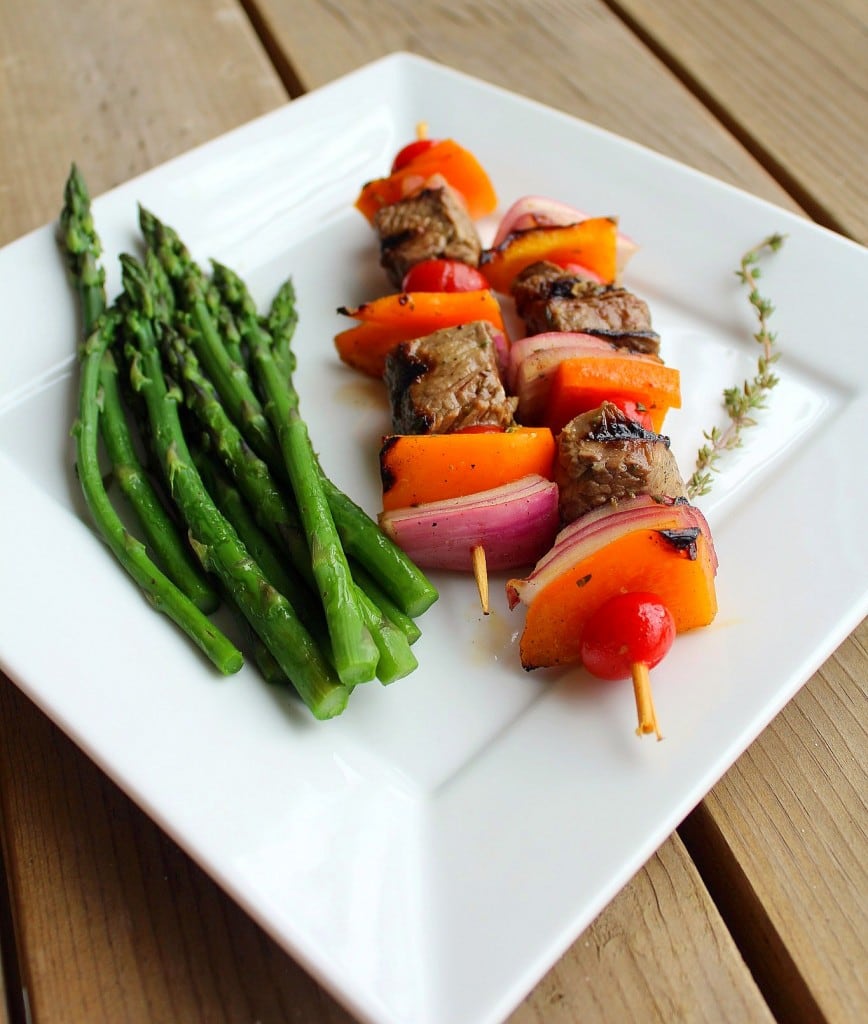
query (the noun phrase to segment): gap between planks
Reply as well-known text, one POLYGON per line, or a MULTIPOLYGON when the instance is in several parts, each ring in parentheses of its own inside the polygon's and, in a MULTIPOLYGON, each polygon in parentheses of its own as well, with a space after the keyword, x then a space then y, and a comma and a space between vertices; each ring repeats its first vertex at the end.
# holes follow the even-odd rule
POLYGON ((661 41, 652 34, 616 0, 602 0, 609 8, 637 38, 706 108, 813 220, 831 230, 849 237, 849 231, 826 206, 817 200, 753 133, 718 100, 661 41))

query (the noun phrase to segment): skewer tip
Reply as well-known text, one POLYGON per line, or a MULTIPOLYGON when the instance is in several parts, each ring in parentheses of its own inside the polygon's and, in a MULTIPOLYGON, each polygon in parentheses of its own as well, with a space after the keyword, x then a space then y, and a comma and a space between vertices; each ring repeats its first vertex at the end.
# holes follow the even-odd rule
POLYGON ((651 690, 649 669, 646 663, 638 662, 631 665, 631 670, 638 720, 637 735, 641 736, 654 732, 659 743, 663 738, 659 728, 651 690))
POLYGON ((472 559, 473 569, 483 614, 488 615, 490 610, 489 605, 489 591, 487 567, 485 552, 484 548, 480 545, 476 545, 472 550, 472 559))

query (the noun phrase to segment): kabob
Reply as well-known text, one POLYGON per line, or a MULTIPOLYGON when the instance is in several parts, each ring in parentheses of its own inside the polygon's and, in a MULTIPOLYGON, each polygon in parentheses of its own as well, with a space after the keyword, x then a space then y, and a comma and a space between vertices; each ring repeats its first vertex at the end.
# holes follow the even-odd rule
POLYGON ((380 452, 384 507, 379 524, 421 567, 473 570, 487 611, 487 569, 534 568, 527 575, 507 581, 508 607, 526 606, 519 656, 525 669, 581 663, 597 677, 633 679, 640 733, 660 735, 648 673, 667 653, 677 633, 709 624, 716 612, 714 584, 717 561, 707 520, 690 502, 662 428, 667 411, 680 405, 680 375, 663 363, 647 304, 619 283, 623 268, 637 247, 610 217, 591 217, 560 202, 529 196, 515 202, 502 219, 491 247, 483 248, 473 221, 494 211, 497 196, 478 160, 452 140, 436 141, 422 136, 398 153, 389 176, 364 185, 356 204, 378 233, 382 267, 400 292, 344 312, 361 323, 335 337, 343 361, 385 381, 392 409, 392 429, 380 452), (513 303, 525 336, 509 342, 499 295, 513 303))

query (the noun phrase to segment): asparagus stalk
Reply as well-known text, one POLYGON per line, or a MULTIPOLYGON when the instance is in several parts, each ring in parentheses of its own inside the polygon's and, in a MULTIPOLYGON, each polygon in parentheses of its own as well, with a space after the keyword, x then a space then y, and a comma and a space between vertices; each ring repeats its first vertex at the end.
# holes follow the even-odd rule
POLYGON ((280 451, 274 433, 243 364, 231 358, 222 338, 217 321, 212 313, 213 297, 209 303, 209 287, 200 269, 175 231, 158 220, 152 213, 140 207, 140 225, 148 246, 156 256, 172 285, 178 306, 187 313, 193 330, 190 336, 198 357, 215 386, 232 419, 237 423, 252 447, 265 461, 273 464, 280 460, 280 451))
POLYGON ((286 501, 282 492, 274 480, 268 467, 247 444, 238 428, 229 417, 211 381, 202 372, 195 354, 186 340, 176 335, 165 340, 163 352, 175 378, 183 388, 188 409, 207 432, 212 451, 232 477, 253 511, 257 524, 275 541, 285 548, 295 568, 311 587, 315 587, 306 537, 293 507, 286 501))
MULTIPOLYGON (((294 506, 288 502, 273 480, 268 468, 245 443, 238 430, 229 419, 210 381, 202 374, 194 353, 183 339, 176 336, 163 349, 173 374, 185 391, 187 407, 206 431, 213 454, 229 472, 249 506, 256 525, 273 540, 285 548, 295 569, 313 591, 308 596, 313 598, 316 585, 306 539, 294 506)), ((354 581, 367 596, 357 595, 365 621, 380 652, 380 661, 387 657, 391 669, 378 663, 377 675, 383 682, 383 672, 397 679, 397 673, 405 675, 415 667, 415 660, 405 648, 406 643, 415 641, 421 633, 415 623, 397 609, 361 569, 353 569, 354 581), (394 637, 390 630, 397 625, 405 639, 394 637)), ((238 524, 224 508, 224 512, 238 529, 238 524)), ((272 582, 281 590, 279 583, 272 577, 272 582)))
MULTIPOLYGON (((394 603, 406 616, 415 617, 422 614, 438 597, 437 591, 425 575, 400 548, 387 538, 372 519, 328 478, 317 462, 315 466, 345 552, 360 563, 394 603)), ((281 370, 290 383, 295 366, 295 356, 291 349, 291 341, 297 322, 294 288, 290 280, 283 284, 274 297, 267 319, 268 331, 273 340, 273 349, 281 370)))
POLYGON ((324 618, 316 613, 316 597, 298 574, 286 566, 267 535, 260 527, 242 495, 218 468, 215 459, 199 447, 192 450, 194 462, 205 486, 220 511, 233 527, 247 550, 268 580, 292 605, 299 618, 318 644, 328 660, 333 663, 330 641, 324 618))
POLYGON ((306 426, 299 413, 298 398, 284 359, 274 357, 271 337, 261 325, 254 305, 242 280, 226 266, 215 263, 213 279, 225 302, 235 314, 265 401, 265 412, 277 436, 311 554, 311 566, 329 626, 339 677, 349 685, 374 677, 378 657, 377 648, 364 622, 351 573, 322 486, 321 477, 306 426))
POLYGON ((153 323, 145 314, 154 310, 145 268, 130 256, 122 256, 124 288, 132 303, 126 318, 130 350, 133 385, 144 397, 156 452, 171 494, 188 526, 192 544, 204 566, 213 571, 317 718, 330 718, 345 709, 350 689, 342 684, 287 600, 270 584, 244 547, 237 534, 216 507, 196 470, 181 425, 178 406, 180 394, 166 385, 153 323))
POLYGON ((100 367, 105 353, 114 341, 120 318, 115 310, 100 318, 98 325, 85 342, 82 359, 78 419, 74 427, 78 476, 84 496, 98 530, 121 565, 139 586, 153 607, 169 617, 193 640, 223 674, 236 673, 244 663, 241 653, 210 621, 197 606, 176 587, 149 558, 144 545, 126 530, 106 493, 98 459, 98 427, 100 399, 100 367))
MULTIPOLYGON (((111 351, 106 349, 99 364, 100 414, 98 420, 105 446, 119 486, 136 514, 147 542, 170 579, 204 612, 214 611, 219 602, 216 592, 194 563, 189 551, 140 462, 131 437, 119 394, 116 362, 111 351)), ((73 165, 66 183, 61 218, 61 236, 69 272, 79 294, 85 337, 91 334, 105 309, 105 274, 100 262, 101 245, 94 226, 87 186, 78 168, 73 165)))
POLYGON ((421 635, 421 630, 417 623, 391 600, 368 572, 356 560, 348 559, 353 576, 357 584, 389 621, 403 632, 410 644, 415 643, 421 635))

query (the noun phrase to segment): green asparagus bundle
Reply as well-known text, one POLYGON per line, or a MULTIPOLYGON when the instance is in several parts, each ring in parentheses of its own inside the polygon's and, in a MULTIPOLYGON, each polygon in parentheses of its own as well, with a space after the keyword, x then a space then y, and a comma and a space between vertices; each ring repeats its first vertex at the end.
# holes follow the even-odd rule
POLYGON ((138 212, 145 245, 143 260, 121 255, 123 294, 106 309, 105 278, 84 180, 73 166, 61 218, 62 240, 72 279, 79 292, 88 339, 82 353, 79 418, 76 428, 78 476, 98 528, 119 560, 154 604, 183 627, 224 673, 239 669, 242 656, 193 602, 210 611, 220 595, 247 625, 253 657, 266 680, 291 684, 318 719, 341 713, 354 686, 375 678, 386 684, 413 672, 417 664, 410 647, 420 634, 415 620, 438 596, 428 579, 322 471, 303 420, 292 378, 296 360, 290 344, 298 316, 291 281, 281 287, 266 318, 260 318, 242 280, 217 264, 210 279, 194 261, 176 233, 143 208, 138 212), (134 508, 161 572, 141 544, 124 529, 109 499, 98 464, 99 433, 118 483, 134 508), (139 460, 126 413, 134 412, 160 481, 156 484, 139 460))
POLYGON ((180 394, 166 384, 158 343, 159 322, 154 318, 145 268, 130 256, 122 256, 124 288, 129 301, 125 318, 127 351, 131 362, 133 386, 145 401, 155 451, 167 486, 187 525, 191 542, 203 566, 217 578, 317 718, 330 718, 344 710, 349 694, 283 594, 275 589, 249 554, 231 524, 221 514, 201 480, 188 447, 179 415, 180 394))
MULTIPOLYGON (((218 599, 214 590, 192 561, 191 555, 140 462, 130 434, 120 398, 116 365, 111 346, 107 345, 99 362, 97 397, 100 404, 98 422, 116 480, 135 512, 149 545, 168 576, 202 611, 211 612, 217 607, 218 599)), ((61 215, 61 237, 70 276, 79 294, 85 336, 91 336, 105 310, 105 274, 100 262, 101 246, 93 224, 87 187, 78 169, 73 166, 66 184, 64 204, 61 215)))

